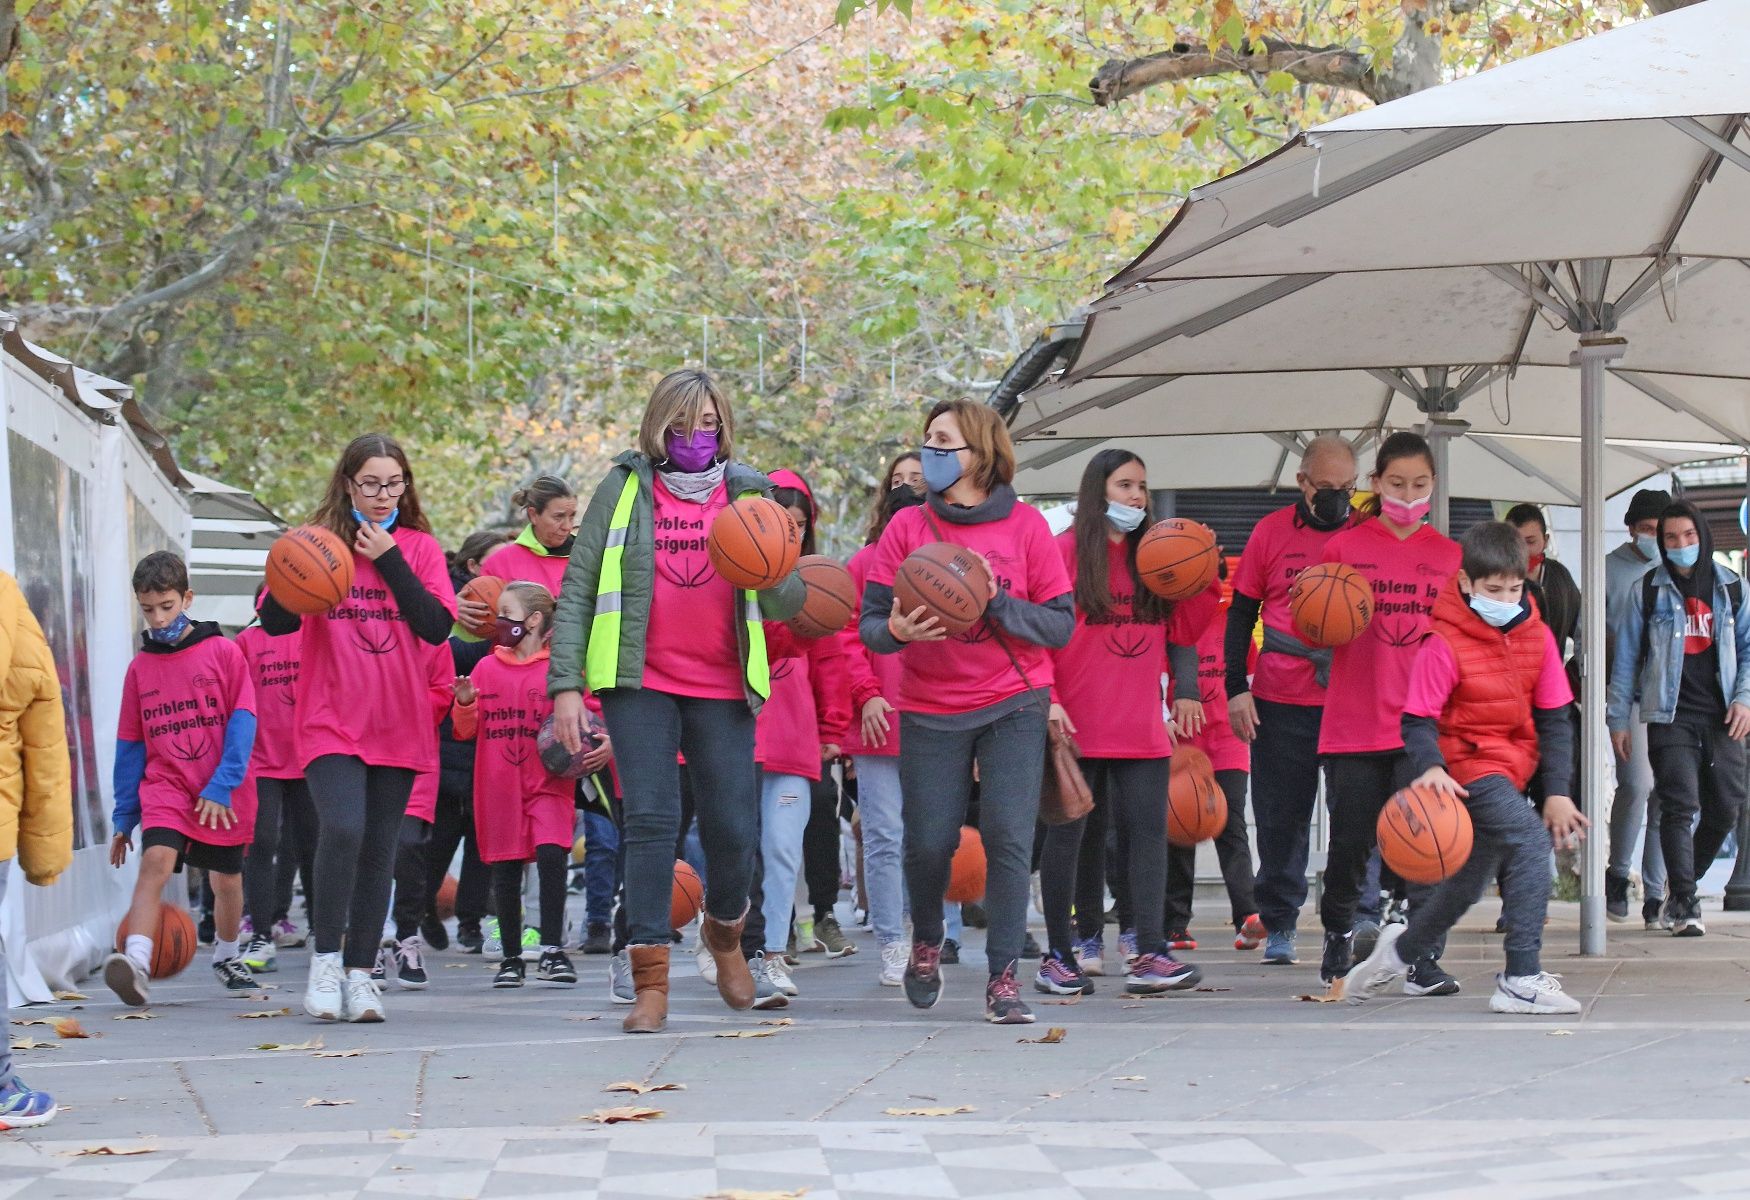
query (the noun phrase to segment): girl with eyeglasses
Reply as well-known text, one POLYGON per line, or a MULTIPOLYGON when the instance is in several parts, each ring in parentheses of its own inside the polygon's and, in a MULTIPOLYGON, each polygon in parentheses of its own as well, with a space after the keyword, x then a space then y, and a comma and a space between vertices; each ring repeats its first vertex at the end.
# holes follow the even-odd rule
POLYGON ((370 976, 388 908, 398 832, 417 773, 438 771, 437 732, 431 716, 429 683, 432 648, 444 644, 456 615, 456 600, 442 548, 430 533, 406 453, 392 437, 370 433, 348 444, 310 523, 330 530, 352 546, 354 580, 349 596, 329 611, 298 617, 264 594, 260 609, 262 627, 271 637, 301 631, 302 662, 294 696, 298 754, 318 816, 312 958, 304 1001, 305 1011, 317 1019, 380 1022, 386 1012, 370 976))

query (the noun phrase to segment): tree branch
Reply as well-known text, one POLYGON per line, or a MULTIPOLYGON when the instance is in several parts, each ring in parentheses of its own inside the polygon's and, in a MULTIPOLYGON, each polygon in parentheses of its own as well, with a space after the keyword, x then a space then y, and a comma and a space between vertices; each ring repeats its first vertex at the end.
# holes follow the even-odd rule
POLYGON ((1376 100, 1383 91, 1382 81, 1364 55, 1342 46, 1312 46, 1271 38, 1245 45, 1239 51, 1178 43, 1170 50, 1132 60, 1110 60, 1100 68, 1088 85, 1094 103, 1107 108, 1130 96, 1159 84, 1244 72, 1262 75, 1274 71, 1286 72, 1300 82, 1361 92, 1376 100))
POLYGON ((0 255, 21 255, 31 250, 48 230, 66 206, 66 194, 50 162, 30 141, 8 132, 3 138, 5 148, 18 162, 37 199, 36 210, 20 224, 0 235, 0 255))

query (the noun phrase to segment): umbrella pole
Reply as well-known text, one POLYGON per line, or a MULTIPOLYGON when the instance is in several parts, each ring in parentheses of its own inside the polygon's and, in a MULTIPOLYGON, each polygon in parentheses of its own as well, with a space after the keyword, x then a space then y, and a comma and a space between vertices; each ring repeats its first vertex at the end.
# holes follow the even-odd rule
POLYGON ((1593 333, 1583 335, 1569 362, 1580 369, 1582 445, 1582 598, 1581 799, 1590 826, 1582 852, 1580 927, 1580 954, 1602 956, 1607 948, 1604 880, 1608 851, 1608 822, 1606 795, 1610 763, 1605 714, 1606 695, 1605 656, 1604 471, 1604 397, 1607 365, 1625 354, 1626 339, 1593 333))

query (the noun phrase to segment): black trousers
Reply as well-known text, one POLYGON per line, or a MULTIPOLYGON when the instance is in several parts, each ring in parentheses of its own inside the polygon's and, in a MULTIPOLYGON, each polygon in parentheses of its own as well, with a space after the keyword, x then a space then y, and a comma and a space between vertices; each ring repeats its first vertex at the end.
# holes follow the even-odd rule
POLYGON ((479 860, 473 816, 473 780, 471 772, 446 767, 441 772, 428 852, 425 891, 428 911, 432 909, 439 889, 459 846, 463 853, 456 894, 455 915, 459 925, 477 927, 486 912, 490 880, 488 868, 479 860))
POLYGON ((814 784, 811 790, 811 810, 803 841, 803 876, 815 920, 819 921, 832 914, 840 890, 841 876, 840 853, 841 849, 840 802, 839 790, 830 772, 830 764, 825 764, 821 781, 814 784))
POLYGON ((351 755, 323 755, 309 764, 306 775, 319 820, 315 872, 317 895, 313 924, 315 953, 343 952, 346 969, 369 970, 374 963, 383 925, 388 913, 399 829, 415 777, 411 769, 370 765, 351 755))
POLYGON ((1667 870, 1668 895, 1674 900, 1693 901, 1698 876, 1705 872, 1736 825, 1746 799, 1747 743, 1730 739, 1722 721, 1694 718, 1680 712, 1672 723, 1647 725, 1648 747, 1660 809, 1660 838, 1667 870))
MULTIPOLYGON (((245 906, 256 935, 272 939, 274 922, 281 913, 278 903, 278 881, 282 858, 295 870, 300 851, 313 860, 315 815, 306 783, 301 779, 279 779, 259 778, 257 782, 257 811, 255 829, 244 866, 245 906), (285 834, 297 830, 289 845, 285 834)), ((306 907, 312 906, 309 897, 312 868, 305 867, 306 907)))

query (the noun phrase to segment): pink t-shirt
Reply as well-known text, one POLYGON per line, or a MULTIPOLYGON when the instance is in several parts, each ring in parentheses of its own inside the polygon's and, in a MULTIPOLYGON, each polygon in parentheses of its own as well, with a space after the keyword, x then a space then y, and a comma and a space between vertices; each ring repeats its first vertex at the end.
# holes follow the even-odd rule
MULTIPOLYGON (((1250 767, 1250 747, 1234 734, 1227 713, 1224 645, 1227 605, 1221 602, 1215 615, 1206 625, 1195 643, 1198 652, 1200 697, 1204 707, 1205 725, 1202 733, 1189 740, 1208 755, 1215 770, 1233 770, 1248 771, 1250 767)), ((1219 601, 1222 586, 1219 580, 1211 584, 1211 591, 1219 601)))
POLYGON ((1334 649, 1330 682, 1331 701, 1326 705, 1320 732, 1320 754, 1394 751, 1402 746, 1400 724, 1414 661, 1429 630, 1435 599, 1460 566, 1461 550, 1457 543, 1426 524, 1402 540, 1375 518, 1334 535, 1325 547, 1325 561, 1342 561, 1358 569, 1372 584, 1374 614, 1366 630, 1352 642, 1334 649))
POLYGON ((852 579, 857 609, 840 636, 849 683, 850 721, 843 749, 847 755, 891 757, 899 753, 900 724, 897 711, 886 714, 889 727, 884 745, 874 746, 862 741, 861 710, 871 697, 880 696, 897 709, 902 671, 900 655, 875 654, 862 644, 858 631, 862 595, 868 567, 874 553, 874 545, 868 545, 858 550, 846 565, 852 579))
MULTIPOLYGON (((1326 546, 1339 531, 1320 531, 1298 521, 1296 505, 1269 514, 1255 526, 1247 542, 1233 580, 1233 590, 1262 601, 1260 618, 1266 627, 1296 636, 1290 614, 1288 592, 1296 576, 1307 567, 1330 559, 1326 546)), ((1306 659, 1279 653, 1260 654, 1252 681, 1252 694, 1259 699, 1288 704, 1324 705, 1326 692, 1316 684, 1314 666, 1306 659)))
MULTIPOLYGON (((953 524, 927 512, 926 506, 905 509, 895 517, 881 537, 868 570, 868 580, 890 588, 902 561, 917 547, 943 539, 986 556, 1001 588, 1016 598, 1042 604, 1072 590, 1045 518, 1034 508, 1018 501, 1009 514, 998 520, 975 524, 953 524), (943 535, 939 539, 930 525, 932 519, 943 535)), ((1027 686, 1001 645, 996 642, 987 619, 944 641, 908 644, 898 655, 903 664, 898 708, 914 713, 953 714, 975 711, 1025 692, 1027 686)), ((1049 688, 1053 681, 1051 658, 1045 648, 1005 632, 1007 645, 1034 688, 1049 688)))
POLYGON ((575 820, 574 781, 550 775, 543 765, 536 744, 539 728, 554 709, 545 687, 549 656, 545 650, 520 663, 509 648, 500 647, 477 664, 470 677, 478 694, 473 705, 457 711, 458 737, 473 734, 477 746, 474 783, 474 810, 479 852, 483 862, 526 861, 533 859, 536 845, 572 846, 575 820))
POLYGON ((299 673, 301 631, 275 637, 254 624, 238 632, 235 641, 249 665, 255 695, 258 726, 251 759, 251 774, 258 778, 295 779, 303 777, 303 767, 296 754, 295 684, 299 673))
MULTIPOLYGON (((448 642, 432 647, 428 668, 428 696, 432 729, 437 730, 453 703, 455 661, 448 642)), ((429 823, 434 821, 440 778, 439 769, 416 773, 405 814, 429 823)))
POLYGON ((126 670, 117 737, 146 744, 146 768, 140 787, 141 829, 170 829, 198 842, 218 846, 245 845, 252 841, 256 803, 255 779, 249 774, 231 794, 231 809, 235 819, 229 829, 203 828, 196 820, 196 802, 221 762, 226 726, 233 711, 257 712, 249 664, 237 645, 221 636, 209 636, 171 653, 139 652, 126 670))
POLYGON ((557 598, 559 594, 562 578, 569 564, 569 557, 539 554, 525 545, 514 542, 495 548, 481 563, 480 574, 501 579, 506 582, 527 581, 539 583, 557 598))
MULTIPOLYGON (((791 657, 774 658, 771 664, 772 693, 759 713, 756 725, 755 760, 768 773, 795 775, 817 783, 823 775, 822 746, 831 743, 843 746, 848 716, 848 688, 843 651, 836 637, 796 640, 795 645, 802 653, 791 657)), ((767 622, 767 628, 783 628, 780 622, 767 622)))
MULTIPOLYGON (((348 598, 328 612, 304 616, 302 623, 302 664, 296 691, 300 762, 305 765, 324 755, 352 755, 371 765, 406 768, 419 772, 437 770, 437 739, 429 711, 429 668, 433 646, 412 634, 394 596, 370 559, 354 554, 354 582, 348 598)), ((414 576, 455 616, 456 600, 441 547, 431 535, 397 525, 391 532, 414 576)))
POLYGON ((675 695, 711 699, 742 699, 746 696, 735 623, 736 591, 712 568, 705 545, 711 524, 728 503, 726 488, 720 485, 702 505, 681 500, 671 494, 658 474, 653 485, 655 566, 642 687, 675 695))
MULTIPOLYGON (((1163 713, 1162 680, 1166 665, 1167 628, 1163 622, 1138 622, 1133 615, 1134 584, 1129 571, 1128 542, 1107 540, 1106 567, 1111 606, 1106 618, 1092 624, 1078 605, 1075 632, 1069 644, 1053 653, 1056 701, 1062 705, 1076 729, 1076 740, 1084 755, 1096 758, 1140 759, 1169 757, 1171 748, 1163 713)), ((1069 529, 1058 535, 1055 544, 1072 589, 1077 573, 1075 530, 1069 529)))
MULTIPOLYGON (((1422 643, 1413 667, 1403 712, 1413 716, 1438 719, 1458 681, 1457 662, 1448 643, 1443 637, 1428 637, 1422 643)), ((1558 709, 1574 701, 1571 689, 1552 634, 1545 637, 1545 652, 1532 696, 1533 708, 1547 710, 1558 709)))

